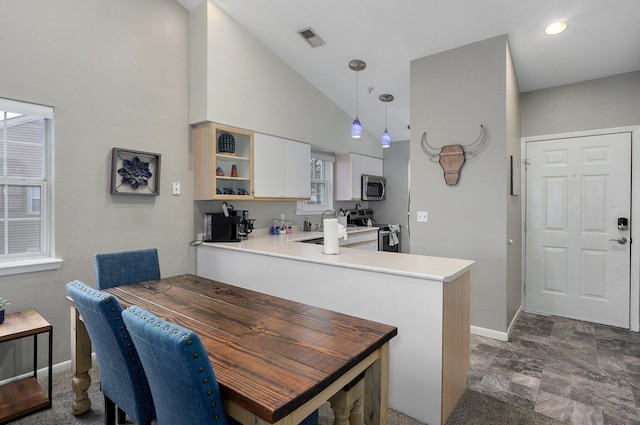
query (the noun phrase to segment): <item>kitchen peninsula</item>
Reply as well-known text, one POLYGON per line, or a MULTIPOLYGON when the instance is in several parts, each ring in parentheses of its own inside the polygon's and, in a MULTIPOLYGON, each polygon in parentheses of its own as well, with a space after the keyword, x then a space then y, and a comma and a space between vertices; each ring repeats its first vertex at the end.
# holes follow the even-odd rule
POLYGON ((237 243, 203 243, 197 247, 197 275, 268 294, 391 325, 398 328, 398 336, 391 342, 389 390, 390 407, 428 424, 443 424, 466 387, 466 376, 469 365, 470 306, 470 271, 474 262, 466 260, 362 250, 342 247, 339 255, 324 255, 323 246, 299 242, 316 236, 307 232, 296 232, 286 235, 271 235, 258 230, 247 240, 237 243))

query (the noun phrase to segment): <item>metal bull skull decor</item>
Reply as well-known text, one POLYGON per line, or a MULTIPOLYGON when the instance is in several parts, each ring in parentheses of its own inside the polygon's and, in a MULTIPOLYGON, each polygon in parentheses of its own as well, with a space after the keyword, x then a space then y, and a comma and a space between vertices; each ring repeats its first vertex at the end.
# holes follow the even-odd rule
POLYGON ((447 185, 456 185, 460 174, 460 170, 466 159, 473 158, 482 148, 486 141, 486 128, 481 124, 480 134, 474 142, 468 145, 452 145, 444 146, 439 150, 428 144, 426 131, 422 136, 421 143, 423 151, 428 155, 431 161, 438 161, 443 169, 445 181, 447 185))

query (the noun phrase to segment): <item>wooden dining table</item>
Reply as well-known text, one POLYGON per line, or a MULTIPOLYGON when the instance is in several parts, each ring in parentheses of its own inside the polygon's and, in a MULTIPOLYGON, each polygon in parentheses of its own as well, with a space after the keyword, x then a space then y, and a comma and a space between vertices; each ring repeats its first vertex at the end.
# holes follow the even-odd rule
MULTIPOLYGON (((133 304, 143 307, 160 317, 191 329, 199 335, 208 353, 218 381, 227 413, 245 425, 262 424, 296 425, 321 405, 364 375, 364 422, 369 425, 386 425, 388 421, 389 363, 390 340, 398 334, 395 327, 268 295, 189 274, 111 288, 104 291, 115 296, 124 308, 133 304)), ((74 413, 78 415, 88 411, 90 403, 87 391, 90 384, 91 344, 81 319, 71 299, 73 388, 76 394, 74 413)))

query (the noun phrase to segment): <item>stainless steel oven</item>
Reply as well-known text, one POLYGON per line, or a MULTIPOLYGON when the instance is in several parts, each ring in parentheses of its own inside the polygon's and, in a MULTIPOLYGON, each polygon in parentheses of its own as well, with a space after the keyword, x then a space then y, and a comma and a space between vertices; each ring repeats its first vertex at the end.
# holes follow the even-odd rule
POLYGON ((392 242, 392 233, 389 229, 388 225, 384 225, 380 227, 378 235, 378 251, 397 252, 401 252, 400 237, 400 233, 398 232, 395 233, 397 239, 397 243, 392 242))

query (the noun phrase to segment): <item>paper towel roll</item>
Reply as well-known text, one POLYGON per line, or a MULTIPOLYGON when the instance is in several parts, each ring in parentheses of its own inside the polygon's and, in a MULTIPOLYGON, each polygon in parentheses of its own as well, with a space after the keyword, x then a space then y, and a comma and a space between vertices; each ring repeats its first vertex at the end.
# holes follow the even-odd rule
POLYGON ((339 254, 338 229, 338 221, 335 217, 330 219, 323 219, 324 241, 324 249, 323 253, 332 255, 339 254))

